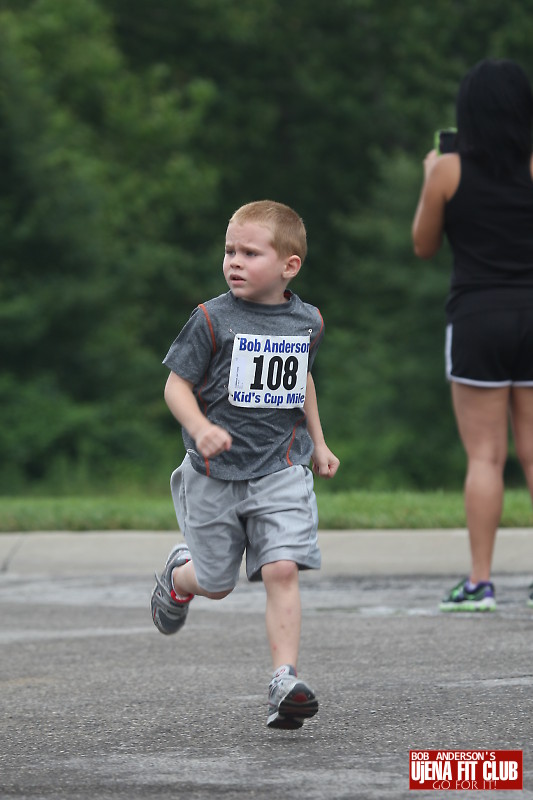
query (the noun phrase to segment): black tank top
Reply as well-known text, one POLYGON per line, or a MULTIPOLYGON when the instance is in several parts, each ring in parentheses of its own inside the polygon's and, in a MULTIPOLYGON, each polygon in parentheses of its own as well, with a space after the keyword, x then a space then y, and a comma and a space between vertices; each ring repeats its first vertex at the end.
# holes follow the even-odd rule
POLYGON ((445 208, 445 231, 453 253, 453 270, 446 310, 449 321, 468 314, 492 309, 533 307, 533 185, 529 164, 521 166, 511 175, 496 178, 473 160, 461 158, 461 177, 458 189, 445 208))

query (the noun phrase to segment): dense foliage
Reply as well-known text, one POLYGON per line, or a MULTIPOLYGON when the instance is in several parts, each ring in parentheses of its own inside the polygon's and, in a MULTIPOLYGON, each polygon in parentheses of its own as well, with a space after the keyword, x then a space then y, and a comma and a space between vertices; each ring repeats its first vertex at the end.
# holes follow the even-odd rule
POLYGON ((450 262, 445 251, 430 263, 417 262, 411 251, 410 225, 419 189, 422 157, 431 146, 434 129, 454 122, 454 98, 459 78, 470 65, 487 55, 515 57, 533 76, 533 19, 523 3, 489 4, 474 0, 395 3, 390 0, 329 0, 328 4, 277 0, 75 0, 1 0, 0 9, 0 329, 4 362, 0 378, 0 487, 5 494, 39 484, 63 489, 136 481, 144 485, 160 485, 182 454, 179 432, 162 401, 165 372, 160 360, 195 304, 226 289, 220 270, 226 221, 237 205, 267 196, 295 206, 307 223, 310 245, 308 260, 293 289, 320 307, 328 328, 316 373, 321 412, 329 443, 343 461, 337 486, 375 488, 460 486, 463 464, 443 374, 443 308, 450 262))

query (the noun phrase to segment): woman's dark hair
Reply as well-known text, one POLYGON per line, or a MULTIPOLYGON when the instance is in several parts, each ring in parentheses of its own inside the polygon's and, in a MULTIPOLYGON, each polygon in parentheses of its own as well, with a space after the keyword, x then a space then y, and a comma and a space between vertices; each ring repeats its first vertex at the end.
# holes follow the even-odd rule
POLYGON ((529 80, 522 68, 513 61, 505 59, 485 59, 474 66, 465 76, 460 85, 456 106, 458 137, 458 150, 460 154, 481 161, 489 168, 499 173, 512 171, 519 164, 529 161, 532 151, 533 95, 529 80))

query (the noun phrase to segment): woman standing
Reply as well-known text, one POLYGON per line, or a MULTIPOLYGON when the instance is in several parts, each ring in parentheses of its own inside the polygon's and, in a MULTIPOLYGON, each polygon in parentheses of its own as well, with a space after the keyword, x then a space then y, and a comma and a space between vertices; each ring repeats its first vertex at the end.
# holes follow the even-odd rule
MULTIPOLYGON (((495 609, 494 586, 490 579, 495 537, 502 513, 504 488, 503 475, 507 454, 509 417, 517 453, 533 498, 533 169, 532 146, 533 96, 528 78, 516 62, 486 58, 469 71, 460 84, 456 108, 458 134, 454 153, 439 155, 433 149, 424 160, 424 181, 412 228, 414 251, 421 258, 431 258, 439 249, 446 233, 453 255, 453 269, 446 307, 446 367, 459 434, 468 458, 464 492, 471 557, 471 574, 451 590, 439 607, 444 611, 486 611, 495 609)), ((528 602, 533 606, 533 589, 528 602)))

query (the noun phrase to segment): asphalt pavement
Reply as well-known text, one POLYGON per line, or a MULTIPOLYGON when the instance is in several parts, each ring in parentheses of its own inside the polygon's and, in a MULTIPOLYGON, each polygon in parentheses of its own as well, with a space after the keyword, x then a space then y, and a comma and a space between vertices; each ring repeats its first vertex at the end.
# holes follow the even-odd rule
MULTIPOLYGON (((175 531, 0 534, 0 658, 1 736, 0 797, 39 800, 149 800, 153 798, 335 800, 414 797, 409 789, 409 751, 415 749, 458 749, 523 750, 524 790, 459 792, 492 799, 533 798, 532 721, 533 715, 533 610, 526 605, 527 588, 533 578, 533 532, 507 529, 498 533, 494 565, 498 610, 490 614, 439 614, 437 601, 468 567, 468 545, 465 531, 329 531, 319 534, 324 566, 320 572, 302 574, 303 627, 299 670, 320 698, 319 713, 299 731, 273 731, 266 728, 266 705, 270 666, 264 626, 264 587, 241 580, 234 592, 222 602, 194 599, 186 626, 175 637, 160 636, 150 620, 149 603, 154 570, 160 570, 172 544, 180 537, 175 531)), ((442 791, 415 791, 414 798, 438 798, 442 791)))

